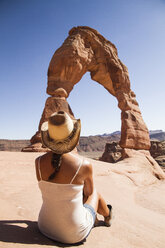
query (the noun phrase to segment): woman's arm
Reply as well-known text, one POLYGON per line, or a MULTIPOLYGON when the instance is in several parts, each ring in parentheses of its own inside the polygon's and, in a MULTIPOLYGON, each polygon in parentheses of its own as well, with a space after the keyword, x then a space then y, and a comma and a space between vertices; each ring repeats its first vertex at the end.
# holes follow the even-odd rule
POLYGON ((37 159, 36 157, 35 163, 36 175, 38 182, 40 179, 38 168, 38 161, 39 157, 37 159))
POLYGON ((85 169, 85 177, 84 182, 83 197, 83 202, 86 202, 87 198, 93 193, 94 186, 93 179, 93 172, 92 165, 90 164, 85 165, 86 168, 85 169))

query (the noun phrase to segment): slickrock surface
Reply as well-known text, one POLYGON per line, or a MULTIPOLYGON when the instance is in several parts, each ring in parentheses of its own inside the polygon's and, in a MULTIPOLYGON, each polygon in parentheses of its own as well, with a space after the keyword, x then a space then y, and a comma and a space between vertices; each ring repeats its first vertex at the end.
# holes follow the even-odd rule
POLYGON ((141 149, 149 150, 150 146, 149 132, 144 122, 137 102, 135 93, 131 90, 129 76, 127 67, 120 61, 115 45, 106 39, 99 33, 90 27, 82 26, 72 28, 69 32, 69 35, 60 48, 56 50, 50 62, 48 70, 48 80, 47 93, 51 96, 46 102, 42 117, 41 118, 38 131, 31 139, 32 146, 28 148, 24 149, 24 151, 37 151, 37 145, 40 152, 41 149, 40 140, 41 139, 39 134, 41 125, 48 117, 52 113, 59 110, 63 110, 72 115, 72 111, 66 99, 72 90, 75 84, 79 82, 84 74, 89 71, 93 80, 99 83, 111 94, 117 98, 118 106, 121 110, 121 119, 122 123, 121 128, 121 137, 120 144, 122 148, 141 149), (51 102, 55 102, 52 104, 48 104, 51 102))
MULTIPOLYGON (((114 248, 118 247, 123 248, 164 248, 165 240, 165 181, 157 178, 153 172, 154 162, 150 163, 148 158, 143 153, 135 152, 128 158, 115 164, 106 163, 92 160, 95 177, 95 183, 98 190, 104 197, 108 203, 112 204, 115 216, 112 226, 109 228, 102 226, 97 227, 92 230, 86 242, 79 247, 90 248, 114 248)), ((35 176, 34 159, 41 154, 37 153, 5 152, 0 152, 0 243, 0 248, 24 248, 28 247, 32 248, 63 247, 68 247, 68 246, 57 243, 48 239, 39 233, 37 226, 37 218, 42 201, 35 176)), ((127 154, 131 151, 124 151, 127 154)))

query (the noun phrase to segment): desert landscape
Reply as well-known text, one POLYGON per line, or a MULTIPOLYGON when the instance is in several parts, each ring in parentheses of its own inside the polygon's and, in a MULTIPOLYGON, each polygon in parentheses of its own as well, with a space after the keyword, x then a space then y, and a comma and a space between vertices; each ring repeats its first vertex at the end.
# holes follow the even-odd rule
MULTIPOLYGON (((114 211, 114 219, 111 227, 102 226, 102 222, 100 220, 100 226, 93 228, 85 243, 80 245, 80 247, 97 247, 114 248, 118 247, 125 248, 164 248, 165 238, 165 181, 161 179, 162 172, 159 170, 159 176, 154 174, 154 161, 150 164, 143 154, 137 153, 132 157, 128 158, 123 161, 113 164, 92 160, 96 186, 108 203, 112 204, 114 211)), ((37 225, 37 221, 38 215, 42 202, 41 196, 35 174, 34 159, 43 153, 29 153, 0 151, 0 168, 1 172, 0 177, 0 247, 4 248, 35 247, 68 247, 68 245, 57 243, 43 236, 39 231, 37 225)))
MULTIPOLYGON (((77 147, 79 154, 86 157, 107 162, 116 163, 121 156, 121 148, 119 145, 120 138, 121 136, 121 131, 117 131, 112 133, 92 136, 81 136, 80 139, 79 144, 77 147), (118 155, 115 157, 116 153, 118 155), (111 145, 114 144, 114 146, 111 145)), ((149 132, 151 144, 150 151, 151 154, 164 171, 165 171, 165 133, 161 130, 153 130, 149 132)), ((30 146, 30 140, 14 140, 0 139, 0 151, 10 151, 15 152, 13 151, 21 152, 19 151, 25 150, 26 152, 26 147, 30 146)))
MULTIPOLYGON (((165 248, 165 175, 164 171, 165 161, 165 134, 162 130, 150 133, 143 119, 135 94, 131 89, 128 70, 119 58, 116 46, 104 37, 96 30, 87 26, 78 26, 71 29, 61 47, 56 50, 49 64, 48 73, 47 92, 49 96, 46 100, 36 133, 28 140, 0 140, 0 248, 39 247, 67 247, 78 246, 82 247, 127 248, 165 248), (74 119, 74 114, 67 100, 70 93, 86 72, 90 72, 91 79, 97 82, 105 88, 109 94, 116 98, 121 114, 121 131, 115 133, 85 137, 81 137, 77 151, 92 163, 93 167, 95 184, 99 192, 103 195, 107 202, 113 206, 114 216, 111 228, 105 227, 99 215, 99 226, 92 229, 91 233, 84 243, 77 245, 66 245, 51 240, 43 236, 39 231, 37 226, 38 214, 42 204, 42 200, 35 174, 34 162, 36 158, 49 150, 47 147, 43 146, 41 139, 41 125, 55 112, 64 111, 74 119)), ((74 129, 66 138, 73 136, 74 129)))

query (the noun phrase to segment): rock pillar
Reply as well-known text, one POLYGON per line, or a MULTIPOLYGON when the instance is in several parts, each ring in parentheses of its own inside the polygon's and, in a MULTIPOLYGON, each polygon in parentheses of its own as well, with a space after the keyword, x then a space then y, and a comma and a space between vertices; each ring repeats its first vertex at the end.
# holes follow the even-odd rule
POLYGON ((50 150, 42 146, 41 137, 41 136, 40 132, 42 123, 48 120, 48 118, 51 114, 60 110, 67 112, 73 119, 74 115, 66 99, 67 95, 66 91, 64 89, 60 88, 55 91, 54 92, 53 96, 47 98, 45 105, 45 107, 43 111, 39 125, 38 130, 35 135, 31 138, 30 143, 31 141, 31 145, 22 149, 23 152, 45 152, 50 150))

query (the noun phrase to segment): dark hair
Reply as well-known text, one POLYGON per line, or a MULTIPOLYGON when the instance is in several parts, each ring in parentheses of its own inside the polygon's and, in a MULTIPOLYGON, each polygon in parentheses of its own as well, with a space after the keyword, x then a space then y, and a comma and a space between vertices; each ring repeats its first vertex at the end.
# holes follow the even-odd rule
POLYGON ((63 154, 59 154, 53 153, 52 156, 51 163, 52 167, 56 170, 49 176, 48 180, 50 180, 54 179, 55 176, 58 171, 59 171, 61 163, 62 155, 63 154))

